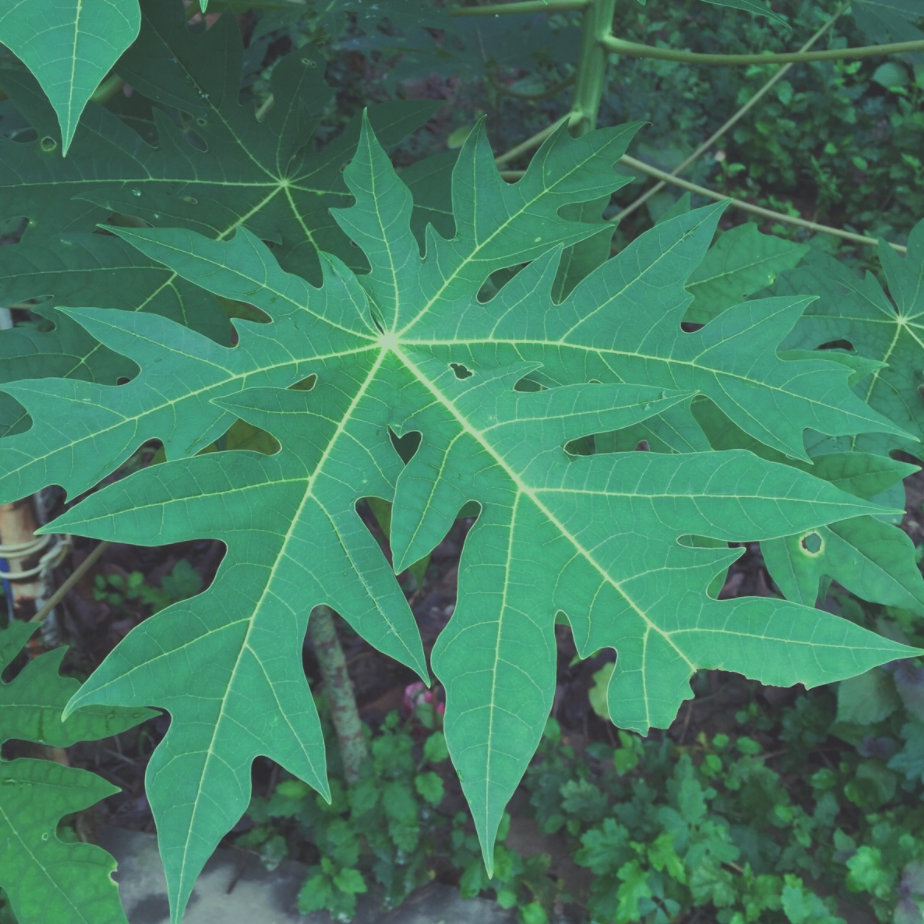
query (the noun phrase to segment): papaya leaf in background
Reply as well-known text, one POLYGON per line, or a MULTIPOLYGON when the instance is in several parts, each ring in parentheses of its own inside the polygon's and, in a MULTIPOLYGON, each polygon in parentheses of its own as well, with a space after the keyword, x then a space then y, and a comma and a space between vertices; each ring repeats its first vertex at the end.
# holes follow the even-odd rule
POLYGON ((82 112, 100 83, 124 51, 138 35, 140 19, 137 0, 56 0, 50 3, 10 2, 0 12, 0 42, 12 51, 27 66, 41 86, 55 112, 65 155, 71 144, 82 112))
MULTIPOLYGON (((81 811, 119 790, 92 773, 46 760, 20 757, 10 760, 0 759, 0 883, 20 924, 45 924, 49 921, 85 922, 89 924, 125 924, 126 920, 112 875, 116 861, 102 849, 85 843, 64 843, 56 832, 62 817, 81 811)), ((150 710, 93 707, 62 722, 62 709, 79 687, 78 681, 58 674, 64 648, 31 659, 12 681, 0 683, 0 744, 13 739, 64 748, 76 742, 106 737, 123 731, 153 715, 150 710)), ((0 669, 7 671, 38 625, 14 622, 0 632, 0 669)))
MULTIPOLYGON (((4 246, 0 277, 0 303, 9 304, 49 298, 32 309, 46 319, 38 329, 0 332, 0 381, 53 375, 111 383, 134 374, 134 367, 96 341, 52 306, 77 303, 127 308, 166 316, 226 344, 231 336, 226 307, 215 298, 140 254, 120 239, 97 228, 115 212, 121 222, 188 227, 221 239, 243 224, 275 243, 277 259, 309 278, 318 278, 317 247, 350 258, 355 251, 329 216, 329 207, 348 201, 340 172, 359 133, 358 121, 320 152, 313 150, 312 137, 331 94, 318 61, 305 52, 282 59, 272 73, 274 103, 261 122, 240 98, 241 40, 233 17, 224 16, 206 31, 185 25, 180 4, 145 2, 142 35, 119 62, 119 72, 138 93, 150 93, 146 112, 150 138, 137 133, 137 119, 124 119, 99 106, 89 106, 67 159, 43 142, 52 128, 52 114, 29 76, 5 71, 2 85, 36 133, 36 139, 0 138, 0 191, 7 213, 28 218, 19 243, 4 246)), ((434 107, 429 101, 376 106, 369 116, 386 143, 394 144, 425 120, 434 107)), ((27 425, 21 408, 7 398, 0 407, 0 432, 17 432, 27 425)))
MULTIPOLYGON (((860 434, 849 439, 821 440, 812 452, 821 474, 839 485, 843 477, 835 469, 846 465, 845 473, 853 478, 860 465, 866 473, 895 466, 894 483, 914 469, 901 473, 887 454, 896 447, 920 457, 924 426, 924 401, 919 390, 924 382, 924 333, 922 289, 924 250, 924 223, 919 223, 910 233, 908 257, 901 257, 890 247, 882 245, 879 252, 889 294, 871 272, 862 277, 826 255, 813 253, 802 265, 781 275, 772 291, 783 293, 814 291, 820 297, 808 307, 784 345, 800 350, 828 346, 829 355, 854 366, 854 390, 870 404, 904 427, 911 438, 897 439, 884 434, 860 434), (878 454, 878 464, 869 454, 878 454)), ((824 597, 832 578, 863 599, 916 610, 924 604, 924 587, 910 539, 896 525, 865 516, 832 525, 806 535, 792 536, 761 545, 766 565, 780 589, 788 598, 808 603, 824 597)), ((882 501, 886 485, 879 484, 874 488, 852 492, 882 501)))
POLYGON ((433 652, 434 670, 447 689, 446 735, 490 867, 500 817, 540 739, 554 692, 555 618, 566 614, 582 655, 614 647, 619 659, 608 689, 608 710, 616 723, 642 731, 671 722, 697 668, 721 666, 774 684, 831 682, 912 651, 829 614, 771 598, 714 601, 705 589, 739 554, 721 543, 791 535, 855 517, 896 513, 786 463, 786 456, 806 459, 805 429, 838 437, 871 430, 901 432, 849 391, 849 368, 822 355, 784 361, 776 352, 808 301, 803 297, 775 298, 732 306, 692 335, 679 326, 691 299, 683 288, 709 247, 721 209, 713 206, 667 220, 581 279, 559 305, 553 298, 562 250, 600 233, 605 222, 566 217, 625 182, 613 170, 635 128, 608 128, 573 140, 561 130, 543 145, 518 183, 502 181, 480 127, 466 141, 452 174, 452 235, 427 231, 423 250, 412 228, 414 202, 367 123, 344 177, 355 201, 332 216, 369 268, 358 274, 335 255, 322 255, 320 280, 285 271, 269 248, 244 227, 225 240, 184 229, 111 229, 152 261, 218 297, 252 305, 267 321, 234 320, 235 345, 226 347, 164 316, 113 309, 61 308, 63 314, 140 371, 123 386, 53 378, 4 385, 31 415, 31 428, 0 441, 0 496, 12 499, 52 481, 74 494, 95 484, 148 438, 163 441, 167 461, 94 493, 48 528, 145 545, 214 536, 229 550, 213 583, 203 594, 163 610, 131 632, 71 700, 68 715, 86 706, 158 706, 171 714, 170 730, 148 765, 147 789, 158 828, 174 922, 179 920, 201 867, 249 802, 251 762, 263 753, 325 793, 323 738, 302 668, 301 647, 311 609, 329 604, 374 645, 426 676, 420 638, 394 572, 355 509, 369 495, 392 503, 391 546, 397 570, 431 552, 467 502, 481 509, 462 553, 459 605, 433 652), (572 455, 571 443, 671 414, 682 421, 701 400, 785 460, 773 463, 743 449, 667 454, 624 452, 572 455), (196 455, 238 420, 270 433, 280 446, 272 455, 239 449, 196 455), (420 434, 420 446, 406 465, 394 448, 393 435, 420 434), (522 266, 492 298, 481 300, 488 277, 522 266))
MULTIPOLYGON (((900 515, 888 517, 859 517, 800 534, 761 542, 764 564, 786 598, 809 605, 824 599, 832 578, 864 600, 911 608, 924 605, 924 581, 917 565, 914 545, 900 526, 900 515)), ((833 440, 815 433, 807 443, 812 462, 788 461, 850 493, 896 509, 906 506, 903 479, 917 472, 918 467, 883 455, 856 451, 832 451, 833 440)), ((746 448, 772 461, 786 461, 784 456, 756 442, 701 402, 693 410, 713 449, 746 448)), ((861 379, 881 364, 859 361, 856 356, 827 350, 826 355, 852 369, 859 366, 861 379)), ((795 351, 786 355, 818 355, 808 351, 795 351)))
POLYGON ((826 255, 814 254, 796 269, 783 273, 773 290, 779 293, 812 292, 819 296, 805 312, 784 345, 792 349, 811 349, 826 345, 849 348, 853 354, 878 363, 854 389, 872 407, 886 415, 910 434, 911 438, 899 439, 881 433, 858 435, 847 441, 837 441, 836 447, 887 454, 891 449, 901 449, 920 457, 924 438, 924 400, 920 391, 924 378, 924 222, 914 226, 908 240, 908 256, 901 256, 887 245, 880 245, 879 253, 888 293, 871 272, 862 277, 826 255))

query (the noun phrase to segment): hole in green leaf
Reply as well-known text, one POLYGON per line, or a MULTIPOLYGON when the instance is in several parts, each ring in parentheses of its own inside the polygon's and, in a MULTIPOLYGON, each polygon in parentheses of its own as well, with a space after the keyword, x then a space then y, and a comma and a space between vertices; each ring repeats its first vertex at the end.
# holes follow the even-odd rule
POLYGON ((456 377, 456 378, 461 380, 469 378, 474 374, 473 371, 461 363, 456 363, 452 362, 449 365, 456 377))
POLYGON ((204 138, 199 133, 192 130, 188 130, 183 133, 185 138, 192 148, 199 151, 208 151, 208 146, 204 138))
POLYGON ((567 454, 573 456, 589 456, 595 454, 596 450, 595 438, 590 435, 571 440, 565 444, 564 449, 567 454))
POLYGON ((280 451, 282 445, 272 434, 258 427, 243 420, 238 419, 217 444, 217 448, 221 450, 246 450, 259 453, 263 455, 274 455, 280 451))
POLYGON ((53 138, 49 136, 46 136, 41 139, 40 144, 41 150, 45 152, 52 152, 56 150, 58 146, 57 141, 53 138))
POLYGON ((317 374, 311 374, 310 376, 296 383, 291 387, 293 390, 308 391, 312 390, 315 386, 317 382, 317 374))
POLYGON ((409 462, 416 452, 421 442, 421 435, 419 431, 411 431, 400 436, 389 428, 389 435, 395 449, 405 463, 409 462))
POLYGON ((802 549, 810 555, 814 556, 820 554, 823 549, 824 543, 822 538, 817 532, 813 531, 801 536, 800 543, 802 549))

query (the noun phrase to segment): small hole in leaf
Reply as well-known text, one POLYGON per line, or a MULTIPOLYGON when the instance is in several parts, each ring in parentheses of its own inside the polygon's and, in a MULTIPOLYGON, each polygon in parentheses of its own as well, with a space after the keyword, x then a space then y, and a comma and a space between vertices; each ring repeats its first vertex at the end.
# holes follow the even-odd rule
POLYGON ((589 456, 595 454, 596 450, 595 440, 593 436, 585 436, 570 441, 565 444, 564 449, 567 454, 571 456, 589 456))
POLYGON ((811 555, 817 555, 822 551, 823 545, 822 537, 816 532, 812 531, 802 536, 800 542, 802 549, 811 555))
POLYGON ((282 447, 277 438, 267 431, 238 418, 232 425, 219 444, 220 448, 224 450, 245 450, 269 456, 279 453, 282 447))
POLYGON ((204 138, 196 132, 192 130, 187 130, 184 134, 184 136, 191 147, 199 151, 208 151, 208 146, 204 138))
POLYGON ((460 363, 449 363, 450 367, 455 375, 457 379, 463 380, 469 378, 474 374, 472 370, 460 363))
POLYGON ((389 435, 393 446, 406 465, 409 462, 416 452, 420 445, 421 439, 421 435, 420 431, 410 431, 400 436, 389 428, 389 435))
POLYGON ((317 374, 312 374, 291 386, 293 390, 309 391, 313 389, 317 382, 317 374))
POLYGON ((53 138, 49 136, 46 136, 41 139, 40 144, 41 150, 45 152, 52 152, 56 150, 58 146, 57 141, 53 138))

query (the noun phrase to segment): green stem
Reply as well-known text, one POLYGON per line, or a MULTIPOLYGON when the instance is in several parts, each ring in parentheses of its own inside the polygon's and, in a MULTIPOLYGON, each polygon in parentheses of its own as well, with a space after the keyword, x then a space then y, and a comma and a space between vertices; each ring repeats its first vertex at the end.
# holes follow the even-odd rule
MULTIPOLYGON (((678 175, 710 148, 767 94, 792 68, 795 64, 789 63, 780 68, 765 84, 718 129, 691 154, 678 165, 670 171, 672 176, 678 175)), ((617 214, 613 220, 618 223, 641 206, 650 198, 666 187, 667 182, 662 180, 653 185, 617 214)), ((807 51, 831 28, 844 11, 843 5, 832 16, 802 47, 799 51, 807 51)))
POLYGON ((266 115, 274 103, 274 94, 270 93, 257 109, 255 113, 255 118, 257 122, 261 122, 265 119, 266 115))
POLYGON ((92 101, 98 104, 105 104, 122 90, 126 82, 120 77, 113 74, 105 79, 97 88, 91 96, 92 101))
POLYGON ((353 687, 348 674, 345 656, 337 634, 332 611, 328 606, 318 605, 309 618, 308 635, 317 657, 329 703, 332 722, 339 742, 345 780, 351 785, 359 781, 362 766, 369 755, 359 715, 353 687))
MULTIPOLYGON (((884 243, 901 253, 908 253, 905 246, 850 232, 754 205, 744 200, 703 187, 681 179, 629 156, 625 155, 618 161, 631 168, 656 178, 662 179, 667 183, 716 201, 727 201, 732 207, 741 209, 768 219, 803 227, 818 233, 824 233, 857 243, 875 246, 884 243)), ((525 171, 519 170, 510 170, 499 173, 503 178, 512 181, 519 179, 525 171)))
POLYGON ((571 120, 574 114, 570 112, 534 135, 520 143, 503 154, 495 157, 495 165, 500 166, 541 145, 543 141, 557 130, 563 124, 571 120))
MULTIPOLYGON (((649 165, 630 156, 625 155, 620 158, 620 163, 638 171, 707 198, 718 201, 728 201, 732 206, 771 220, 779 221, 805 228, 814 232, 828 234, 857 243, 876 246, 880 243, 878 239, 849 232, 836 228, 760 207, 743 200, 729 196, 681 179, 649 165)), ((898 252, 907 253, 907 247, 889 242, 885 242, 898 252)))
POLYGON ((713 66, 777 64, 870 57, 903 53, 924 51, 924 40, 849 48, 816 51, 756 54, 719 54, 699 53, 667 48, 662 48, 631 42, 608 35, 601 40, 606 50, 628 57, 643 57, 713 66))
POLYGON ((581 41, 572 110, 578 117, 572 125, 572 134, 579 135, 587 133, 595 127, 607 75, 607 55, 604 43, 611 33, 616 0, 595 0, 584 10, 581 41))
POLYGON ((550 13, 577 10, 581 10, 588 6, 594 0, 522 0, 517 2, 466 7, 458 7, 451 10, 451 16, 476 16, 505 15, 519 13, 532 14, 546 12, 550 13))

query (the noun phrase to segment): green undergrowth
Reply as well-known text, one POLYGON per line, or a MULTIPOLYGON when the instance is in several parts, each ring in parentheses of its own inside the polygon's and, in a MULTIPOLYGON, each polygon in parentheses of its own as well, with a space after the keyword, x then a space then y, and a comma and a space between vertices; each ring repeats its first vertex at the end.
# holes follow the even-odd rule
MULTIPOLYGON (((763 206, 902 242, 924 209, 924 169, 920 156, 924 139, 924 55, 822 62, 793 66, 751 112, 683 174, 685 178, 763 206)), ((649 123, 636 151, 638 158, 670 171, 764 85, 775 72, 774 66, 704 67, 688 62, 621 58, 601 103, 604 123, 640 119, 649 123)), ((825 24, 835 5, 803 0, 779 0, 773 8, 788 18, 792 32, 763 17, 732 18, 723 7, 691 1, 675 3, 618 3, 614 33, 636 41, 640 35, 660 47, 683 47, 699 53, 743 53, 756 48, 776 52, 790 50, 825 24)), ((872 40, 849 15, 842 15, 813 47, 817 50, 862 45, 872 40)), ((666 189, 649 201, 649 213, 656 218, 678 198, 678 190, 666 189)), ((799 236, 800 232, 779 225, 774 233, 799 236)), ((627 189, 620 200, 627 204, 636 193, 627 189)))
MULTIPOLYGON (((924 917, 924 665, 904 661, 804 695, 781 708, 754 683, 749 701, 731 714, 701 725, 680 720, 671 732, 645 738, 620 730, 613 741, 584 741, 551 718, 539 749, 500 829, 493 880, 485 874, 476 838, 450 773, 439 715, 425 702, 404 719, 393 711, 369 737, 372 755, 361 784, 349 789, 332 774, 330 805, 295 778, 281 779, 267 796, 254 797, 247 814, 252 826, 235 844, 255 850, 270 869, 289 857, 310 864, 298 903, 302 912, 326 909, 339 922, 353 919, 360 895, 388 910, 401 904, 413 890, 434 880, 456 884, 464 897, 484 896, 516 911, 522 924, 564 920, 578 924, 655 924, 702 919, 724 924, 847 924, 860 909, 881 924, 914 924, 924 917), (741 731, 733 735, 715 729, 724 722, 741 731)), ((911 615, 897 611, 880 619, 880 628, 903 636, 911 615)), ((720 694, 729 676, 709 675, 720 694)))

